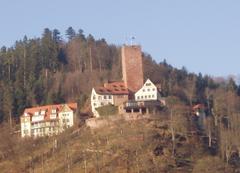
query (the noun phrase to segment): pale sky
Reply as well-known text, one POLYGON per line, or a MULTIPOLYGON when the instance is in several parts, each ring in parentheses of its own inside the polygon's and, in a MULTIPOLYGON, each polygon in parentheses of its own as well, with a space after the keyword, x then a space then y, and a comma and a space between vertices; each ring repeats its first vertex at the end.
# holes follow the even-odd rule
POLYGON ((77 30, 81 28, 86 35, 91 34, 96 38, 105 38, 107 42, 119 45, 126 43, 127 39, 132 36, 136 36, 136 42, 141 44, 144 51, 152 55, 153 59, 159 62, 165 58, 169 63, 176 67, 180 68, 184 66, 191 72, 215 75, 225 75, 232 74, 236 75, 240 74, 240 0, 234 0, 147 0, 63 0, 0 0, 0 19, 1 23, 0 30, 0 47, 5 46, 13 46, 15 41, 21 39, 26 35, 30 38, 41 36, 43 29, 47 27, 51 29, 58 28, 63 36, 67 27, 71 26, 77 30))

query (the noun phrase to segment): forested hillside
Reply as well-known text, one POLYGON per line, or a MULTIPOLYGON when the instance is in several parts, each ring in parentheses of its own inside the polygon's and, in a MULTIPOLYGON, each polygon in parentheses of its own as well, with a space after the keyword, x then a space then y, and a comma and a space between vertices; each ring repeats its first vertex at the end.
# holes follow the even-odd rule
MULTIPOLYGON (((13 46, 8 48, 3 46, 0 52, 0 114, 1 120, 9 120, 11 116, 16 121, 25 107, 54 103, 60 103, 66 101, 79 101, 81 106, 87 98, 92 87, 109 80, 121 80, 121 63, 120 46, 109 44, 103 39, 97 40, 91 35, 85 36, 81 29, 77 32, 70 26, 63 35, 56 29, 52 30, 45 28, 40 38, 27 38, 26 36, 21 40, 17 41, 13 46), (67 39, 63 39, 66 35, 67 39)), ((187 101, 193 102, 202 101, 206 98, 205 91, 206 88, 215 89, 217 86, 213 83, 212 79, 206 76, 191 74, 187 72, 185 68, 179 70, 166 63, 166 60, 160 63, 154 61, 149 54, 144 53, 144 68, 145 78, 150 78, 153 82, 161 84, 165 96, 172 94, 178 95, 187 101)))
POLYGON ((79 101, 84 102, 90 91, 92 86, 109 79, 121 79, 119 49, 116 45, 108 45, 104 39, 96 40, 91 35, 85 36, 81 30, 77 33, 70 27, 66 31, 67 40, 63 40, 58 30, 45 29, 41 38, 28 39, 26 36, 23 40, 17 41, 14 46, 9 48, 3 47, 1 48, 0 57, 0 110, 1 120, 9 119, 11 115, 16 119, 19 117, 25 107, 54 103, 61 103, 65 101, 79 101))
MULTIPOLYGON (((40 38, 29 38, 25 37, 15 43, 13 47, 2 47, 0 53, 0 114, 1 124, 5 123, 10 124, 10 129, 19 121, 19 117, 26 107, 39 105, 77 101, 82 111, 88 113, 90 92, 93 86, 101 85, 104 82, 111 80, 121 80, 121 55, 120 46, 109 44, 103 39, 96 40, 92 35, 85 36, 82 30, 76 31, 70 26, 63 35, 56 29, 52 30, 45 28, 40 38)), ((178 133, 183 134, 184 132, 186 139, 190 133, 194 143, 189 141, 182 146, 193 146, 200 155, 198 156, 192 153, 184 158, 191 157, 186 169, 193 170, 196 163, 205 165, 206 160, 201 158, 216 160, 221 164, 226 164, 224 169, 233 168, 239 168, 240 160, 240 137, 239 133, 240 115, 240 107, 239 86, 235 83, 233 79, 217 82, 209 76, 205 76, 188 72, 185 68, 179 69, 173 67, 164 60, 157 62, 148 53, 143 52, 144 75, 145 79, 149 78, 156 84, 161 85, 162 91, 162 95, 166 97, 167 105, 165 116, 167 116, 167 137, 166 138, 159 134, 156 140, 160 140, 167 145, 177 146, 175 139, 178 133), (206 117, 202 126, 192 120, 192 106, 198 103, 204 104, 206 117), (193 126, 197 127, 193 129, 184 129, 193 126), (201 145, 201 150, 198 150, 198 145, 201 145)), ((9 154, 18 159, 17 151, 25 148, 15 148, 15 144, 20 140, 24 145, 29 142, 18 139, 10 135, 11 131, 6 131, 7 127, 2 136, 8 140, 0 146, 0 160, 7 158, 9 154)), ((153 164, 156 155, 151 158, 151 152, 155 146, 150 149, 142 146, 143 150, 135 150, 133 145, 131 145, 124 150, 126 158, 124 162, 119 156, 122 154, 116 155, 120 165, 120 170, 126 170, 123 163, 130 158, 129 152, 139 152, 139 154, 149 150, 150 154, 147 160, 152 159, 152 168, 140 168, 149 172, 149 169, 156 170, 157 161, 153 164)), ((176 160, 177 158, 174 147, 166 149, 173 154, 171 156, 176 160)), ((143 144, 144 146, 154 141, 154 137, 150 135, 149 140, 144 140, 143 144)), ((118 148, 111 148, 112 151, 118 150, 122 144, 117 143, 118 148)), ((176 171, 177 163, 169 164, 176 171)), ((105 162, 103 169, 110 169, 105 162)), ((35 145, 36 141, 30 141, 29 145, 35 145)), ((129 165, 141 162, 136 160, 129 165)), ((131 123, 126 128, 132 128, 131 123)), ((91 169, 98 169, 91 165, 91 169)), ((137 134, 142 133, 140 129, 137 134)), ((152 134, 151 127, 149 133, 152 134)), ((85 141, 86 146, 89 142, 85 141)), ((91 132, 87 131, 85 135, 91 132)), ((88 160, 92 161, 92 157, 88 160)), ((10 156, 9 161, 12 160, 10 156)))

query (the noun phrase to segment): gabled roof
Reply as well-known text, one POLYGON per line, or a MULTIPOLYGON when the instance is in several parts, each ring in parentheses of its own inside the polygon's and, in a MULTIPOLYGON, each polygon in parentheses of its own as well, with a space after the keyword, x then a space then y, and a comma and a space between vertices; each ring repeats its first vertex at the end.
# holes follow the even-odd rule
POLYGON ((141 91, 143 88, 148 86, 149 85, 146 85, 150 83, 152 88, 152 86, 153 86, 157 88, 158 90, 159 92, 159 90, 155 84, 149 79, 147 79, 143 85, 135 94, 141 92, 141 91))
POLYGON ((146 85, 147 83, 151 83, 151 85, 155 85, 154 86, 156 85, 148 78, 143 85, 146 85))
POLYGON ((105 83, 103 87, 98 87, 94 88, 96 93, 102 95, 128 95, 129 93, 128 89, 125 86, 124 82, 120 81, 122 82, 113 82, 105 83))
POLYGON ((44 116, 44 120, 50 120, 50 116, 52 112, 52 110, 56 110, 57 113, 61 111, 65 106, 68 106, 71 110, 75 111, 77 108, 77 103, 68 103, 64 104, 50 105, 40 106, 28 108, 25 109, 23 115, 21 116, 30 116, 30 119, 34 114, 36 112, 40 112, 41 114, 41 111, 45 111, 44 116))

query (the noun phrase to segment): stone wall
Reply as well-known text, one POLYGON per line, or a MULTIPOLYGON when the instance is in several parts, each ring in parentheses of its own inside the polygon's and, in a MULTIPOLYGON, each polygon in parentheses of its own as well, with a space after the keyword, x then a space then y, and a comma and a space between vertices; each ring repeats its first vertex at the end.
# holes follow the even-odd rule
POLYGON ((126 45, 122 47, 122 73, 124 82, 127 88, 134 92, 138 91, 143 85, 143 79, 144 81, 143 74, 143 67, 142 56, 141 47, 139 46, 133 45, 135 46, 126 46, 126 45))

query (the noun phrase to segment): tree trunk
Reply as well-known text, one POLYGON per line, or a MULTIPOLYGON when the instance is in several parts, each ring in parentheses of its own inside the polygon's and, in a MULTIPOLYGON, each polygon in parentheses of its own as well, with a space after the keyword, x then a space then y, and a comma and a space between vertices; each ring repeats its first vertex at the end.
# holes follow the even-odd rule
POLYGON ((171 109, 171 128, 172 142, 172 156, 176 155, 175 154, 175 136, 173 124, 174 123, 173 120, 173 114, 171 109))
POLYGON ((11 79, 11 66, 9 62, 8 67, 8 76, 10 82, 11 79))
POLYGON ((212 116, 214 117, 214 124, 216 128, 218 125, 218 120, 217 115, 212 116))
POLYGON ((23 71, 24 69, 23 74, 23 79, 24 77, 23 84, 23 88, 25 88, 26 84, 26 49, 24 44, 24 58, 23 56, 24 60, 24 66, 23 71))
POLYGON ((90 62, 90 72, 94 71, 93 70, 92 57, 92 51, 90 46, 89 50, 90 62))
POLYGON ((86 153, 84 153, 84 173, 87 173, 87 164, 86 157, 86 153))
POLYGON ((12 131, 12 112, 13 111, 9 110, 9 122, 10 128, 12 131))
POLYGON ((208 142, 208 146, 211 147, 212 145, 212 141, 211 130, 209 130, 208 135, 209 141, 208 142))

